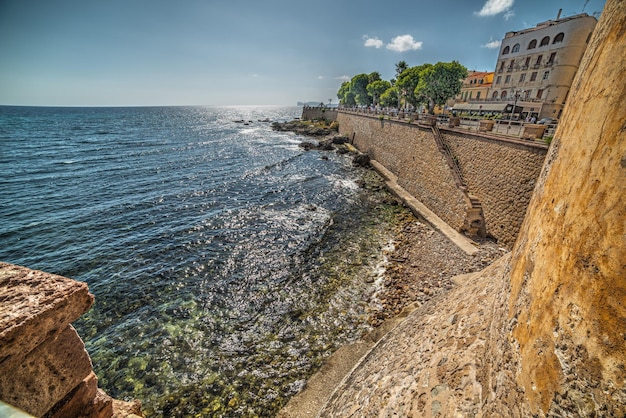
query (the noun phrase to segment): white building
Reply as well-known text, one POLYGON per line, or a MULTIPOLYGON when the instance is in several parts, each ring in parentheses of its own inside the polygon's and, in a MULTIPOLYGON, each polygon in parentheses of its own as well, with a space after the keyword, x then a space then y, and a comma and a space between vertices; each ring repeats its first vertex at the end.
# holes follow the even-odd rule
POLYGON ((557 19, 539 23, 533 28, 507 33, 502 41, 496 67, 494 80, 488 94, 490 102, 506 101, 522 108, 520 117, 531 115, 541 118, 547 117, 558 118, 561 113, 574 77, 597 21, 595 18, 584 13, 560 19, 560 11, 557 19))

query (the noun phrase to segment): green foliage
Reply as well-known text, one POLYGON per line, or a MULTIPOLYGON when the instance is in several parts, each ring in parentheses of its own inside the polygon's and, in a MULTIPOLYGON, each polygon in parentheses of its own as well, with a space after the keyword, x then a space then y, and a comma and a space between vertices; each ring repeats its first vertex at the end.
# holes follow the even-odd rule
POLYGON ((421 74, 427 68, 431 66, 431 64, 422 64, 424 65, 407 68, 398 76, 395 87, 396 87, 398 91, 400 102, 400 106, 402 107, 407 103, 417 107, 420 103, 417 96, 415 94, 415 90, 421 78, 421 74))
POLYGON ((460 92, 462 80, 467 77, 467 69, 455 60, 448 63, 442 62, 422 68, 419 80, 414 90, 414 94, 419 103, 427 104, 431 114, 434 113, 434 106, 437 105, 443 106, 447 100, 455 96, 460 92))
POLYGON ((553 139, 553 136, 546 136, 544 137, 543 138, 544 142, 549 146, 551 143, 553 139))
POLYGON ((366 89, 367 89, 368 93, 372 99, 374 104, 378 104, 380 96, 386 91, 391 88, 391 83, 387 81, 383 80, 377 80, 367 85, 366 89))
POLYGON ((350 91, 354 93, 355 97, 356 103, 362 105, 368 105, 372 103, 371 98, 367 91, 367 86, 369 83, 369 76, 366 74, 358 74, 351 79, 350 86, 350 91))
POLYGON ((395 87, 391 87, 381 94, 379 99, 381 106, 397 107, 398 105, 398 97, 397 90, 395 87))

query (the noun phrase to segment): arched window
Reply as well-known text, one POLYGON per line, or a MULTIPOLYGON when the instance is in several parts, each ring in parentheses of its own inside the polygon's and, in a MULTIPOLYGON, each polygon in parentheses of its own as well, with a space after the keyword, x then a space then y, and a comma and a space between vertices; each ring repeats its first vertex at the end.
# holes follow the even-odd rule
POLYGON ((564 33, 561 32, 556 35, 552 43, 554 44, 557 43, 562 42, 564 38, 564 33))
POLYGON ((501 99, 505 99, 507 97, 507 93, 506 91, 502 91, 500 97, 501 99))
POLYGON ((502 54, 505 55, 503 54, 508 54, 510 50, 509 46, 506 46, 503 50, 502 54))
POLYGON ((520 44, 515 44, 513 47, 511 52, 514 53, 519 52, 520 48, 520 44))
POLYGON ((544 37, 541 41, 539 46, 541 47, 542 46, 548 45, 550 41, 550 39, 547 35, 546 37, 544 37))
POLYGON ((533 39, 529 44, 527 49, 534 49, 537 45, 537 40, 533 39))
POLYGON ((493 100, 494 99, 497 99, 498 97, 498 92, 496 91, 494 91, 492 95, 493 100))

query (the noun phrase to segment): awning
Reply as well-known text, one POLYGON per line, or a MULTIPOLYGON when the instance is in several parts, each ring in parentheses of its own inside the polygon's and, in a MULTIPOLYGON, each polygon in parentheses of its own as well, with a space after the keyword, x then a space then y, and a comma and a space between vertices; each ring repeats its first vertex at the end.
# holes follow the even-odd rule
POLYGON ((453 111, 472 111, 502 112, 510 105, 504 101, 499 103, 458 103, 454 105, 451 109, 453 111))

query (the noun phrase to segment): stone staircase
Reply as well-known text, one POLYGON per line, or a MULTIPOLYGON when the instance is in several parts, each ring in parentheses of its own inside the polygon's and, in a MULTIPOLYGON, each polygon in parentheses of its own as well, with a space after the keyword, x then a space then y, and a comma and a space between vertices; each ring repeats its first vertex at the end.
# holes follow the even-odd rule
POLYGON ((464 224, 460 230, 471 237, 479 237, 484 238, 486 235, 485 222, 482 207, 480 200, 469 192, 467 185, 463 178, 460 168, 454 156, 443 138, 438 127, 434 124, 431 128, 439 150, 443 155, 446 160, 456 184, 460 191, 462 192, 466 202, 466 214, 464 224))

